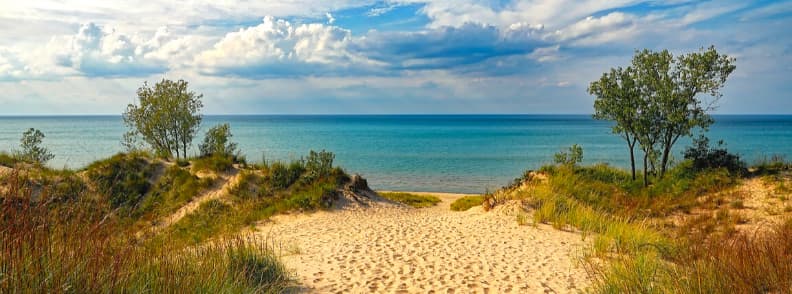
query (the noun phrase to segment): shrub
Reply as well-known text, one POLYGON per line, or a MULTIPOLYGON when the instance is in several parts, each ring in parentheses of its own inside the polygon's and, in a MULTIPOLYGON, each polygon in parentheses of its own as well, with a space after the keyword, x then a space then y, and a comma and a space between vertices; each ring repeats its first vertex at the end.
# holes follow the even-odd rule
POLYGON ((287 166, 280 162, 275 162, 270 165, 269 169, 271 182, 273 187, 277 189, 286 189, 296 182, 305 171, 304 161, 300 160, 295 160, 297 161, 293 161, 287 166))
POLYGON ((722 140, 718 142, 718 147, 709 147, 709 138, 701 136, 694 140, 694 145, 687 148, 684 153, 684 159, 692 161, 692 170, 699 171, 710 169, 724 168, 735 174, 744 174, 747 170, 744 163, 738 155, 730 153, 726 149, 722 140))
POLYGON ((576 144, 574 144, 568 148, 568 151, 563 151, 563 150, 559 152, 554 155, 554 162, 558 164, 565 165, 573 166, 578 163, 582 162, 583 156, 583 151, 582 147, 576 144))
POLYGON ((378 194, 387 199, 404 204, 417 208, 421 208, 433 206, 442 201, 440 199, 434 196, 428 195, 420 195, 408 193, 398 192, 383 192, 378 194))
POLYGON ((324 150, 318 152, 311 150, 305 162, 305 168, 307 175, 307 177, 314 178, 326 177, 330 174, 333 168, 333 163, 335 155, 331 152, 328 152, 324 150))
POLYGON ((227 123, 212 126, 206 133, 203 142, 199 144, 200 156, 203 157, 208 157, 214 155, 223 155, 227 157, 235 155, 237 151, 237 144, 228 141, 232 136, 230 129, 230 125, 227 123))
POLYGON ((18 157, 24 161, 31 162, 29 163, 43 164, 54 158, 54 155, 45 148, 41 146, 43 140, 45 136, 41 131, 33 128, 31 128, 23 133, 20 143, 21 150, 18 157))
POLYGON ((472 207, 481 205, 484 201, 484 196, 464 196, 459 198, 452 203, 450 207, 452 211, 466 211, 472 207))

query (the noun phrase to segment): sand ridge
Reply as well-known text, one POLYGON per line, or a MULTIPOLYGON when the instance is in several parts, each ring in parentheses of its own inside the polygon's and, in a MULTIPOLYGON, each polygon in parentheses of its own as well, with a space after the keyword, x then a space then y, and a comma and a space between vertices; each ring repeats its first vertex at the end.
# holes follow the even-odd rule
POLYGON ((575 258, 586 244, 579 234, 559 231, 547 226, 518 226, 514 216, 484 212, 480 207, 464 212, 454 212, 449 209, 450 203, 461 195, 453 194, 441 194, 442 203, 432 208, 415 209, 402 206, 386 205, 310 214, 277 216, 257 228, 259 236, 277 240, 287 248, 294 248, 282 258, 287 266, 294 270, 305 292, 334 293, 563 293, 582 292, 589 283, 584 270, 576 265, 575 258))

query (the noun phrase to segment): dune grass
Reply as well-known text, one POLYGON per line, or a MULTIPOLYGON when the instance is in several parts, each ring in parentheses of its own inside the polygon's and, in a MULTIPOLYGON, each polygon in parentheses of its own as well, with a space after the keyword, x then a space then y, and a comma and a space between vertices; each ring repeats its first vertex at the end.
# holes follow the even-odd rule
POLYGON ((731 173, 724 169, 712 169, 694 172, 683 162, 673 169, 662 179, 653 179, 653 185, 644 188, 640 181, 632 181, 627 172, 604 165, 584 167, 562 166, 546 166, 541 171, 548 175, 547 180, 528 179, 530 185, 511 196, 533 207, 533 219, 535 223, 548 223, 559 229, 581 231, 584 236, 593 235, 592 247, 583 255, 582 264, 594 279, 594 292, 601 293, 783 293, 792 291, 792 241, 792 220, 773 227, 773 231, 763 234, 747 234, 735 230, 735 225, 744 222, 738 211, 745 208, 740 200, 726 201, 720 193, 728 190, 740 181, 740 174, 731 173), (679 224, 668 221, 669 217, 684 215, 679 224), (711 212, 687 216, 694 209, 711 212))
POLYGON ((30 292, 35 293, 99 293, 140 292, 157 293, 177 291, 192 292, 273 293, 280 292, 293 284, 291 274, 287 272, 267 242, 255 240, 231 239, 221 240, 197 248, 179 249, 168 246, 148 246, 135 241, 115 215, 107 213, 113 210, 109 203, 86 197, 78 197, 69 201, 51 201, 50 194, 52 187, 44 186, 36 199, 32 197, 32 189, 16 174, 7 184, 0 201, 0 293, 30 292))
POLYGON ((407 205, 416 208, 422 208, 434 206, 442 200, 434 196, 428 195, 421 195, 409 193, 401 192, 380 192, 379 195, 387 199, 407 205))
POLYGON ((450 209, 453 211, 465 211, 473 207, 481 205, 484 201, 484 196, 464 196, 459 198, 452 203, 451 202, 450 209))

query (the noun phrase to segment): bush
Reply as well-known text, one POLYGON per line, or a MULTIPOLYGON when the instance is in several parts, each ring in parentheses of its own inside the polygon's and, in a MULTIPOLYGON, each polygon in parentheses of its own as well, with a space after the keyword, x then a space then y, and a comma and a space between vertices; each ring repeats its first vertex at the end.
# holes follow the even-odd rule
POLYGON ((417 208, 421 208, 433 206, 442 201, 440 199, 434 196, 428 195, 418 195, 409 193, 397 192, 383 192, 378 194, 387 199, 404 204, 417 208))
POLYGON ((23 133, 20 143, 21 150, 18 157, 24 161, 37 164, 43 164, 54 158, 54 155, 45 148, 41 146, 43 140, 45 136, 42 132, 33 128, 31 128, 23 133))
POLYGON ((99 192, 106 196, 113 208, 117 208, 121 207, 130 208, 137 206, 139 202, 148 191, 151 185, 148 180, 152 175, 154 170, 154 166, 150 164, 148 160, 140 156, 120 153, 108 159, 93 163, 87 167, 87 177, 96 184, 96 187, 99 192))
POLYGON ((568 151, 560 151, 554 155, 554 162, 557 164, 573 166, 578 163, 582 162, 583 156, 583 150, 581 146, 575 144, 568 148, 568 151))
POLYGON ((452 211, 466 211, 472 207, 481 205, 484 201, 484 196, 464 196, 459 198, 452 203, 450 207, 452 211))
POLYGON ((302 161, 293 161, 287 166, 280 162, 275 162, 271 164, 270 169, 270 176, 271 182, 273 187, 277 189, 286 189, 296 182, 300 177, 304 171, 304 167, 302 161))
POLYGON ((744 163, 738 155, 730 153, 726 149, 722 140, 718 142, 718 147, 709 147, 709 138, 702 136, 694 140, 694 145, 687 148, 684 153, 684 159, 692 161, 692 168, 696 171, 711 169, 725 168, 730 172, 736 174, 744 174, 747 170, 744 163))
POLYGON ((227 157, 235 155, 237 151, 237 144, 229 142, 230 137, 232 137, 230 130, 230 125, 227 123, 212 126, 206 133, 203 142, 199 144, 200 156, 203 157, 208 157, 214 155, 223 155, 227 157))
POLYGON ((329 176, 333 168, 333 163, 335 155, 331 152, 328 152, 324 150, 318 152, 311 150, 307 159, 305 162, 305 168, 308 177, 313 178, 317 178, 329 176))

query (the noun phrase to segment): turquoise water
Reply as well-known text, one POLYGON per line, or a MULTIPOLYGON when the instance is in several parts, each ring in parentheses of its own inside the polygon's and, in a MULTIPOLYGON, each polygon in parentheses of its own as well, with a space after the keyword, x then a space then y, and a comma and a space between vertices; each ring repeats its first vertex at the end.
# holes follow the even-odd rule
MULTIPOLYGON (((610 133, 610 123, 592 120, 588 115, 415 115, 353 116, 205 116, 203 128, 222 122, 230 122, 235 140, 249 161, 260 161, 263 155, 270 161, 296 159, 313 149, 325 149, 336 153, 336 162, 350 172, 362 174, 375 189, 461 192, 478 193, 504 185, 527 169, 535 169, 551 161, 552 155, 562 148, 576 143, 583 146, 585 163, 604 162, 627 168, 626 147, 621 138, 610 133)), ((58 167, 80 168, 95 160, 107 157, 122 150, 120 139, 125 130, 119 116, 57 116, 53 117, 0 117, 0 150, 12 150, 17 147, 19 138, 25 129, 32 127, 42 130, 46 135, 44 143, 56 156, 50 165, 58 167)), ((792 116, 716 116, 716 123, 708 134, 713 140, 724 139, 729 150, 741 154, 749 163, 774 154, 780 154, 792 159, 792 116)), ((681 158, 681 149, 688 141, 677 143, 676 157, 681 158)))

